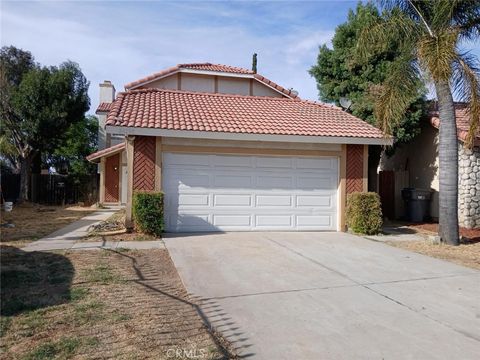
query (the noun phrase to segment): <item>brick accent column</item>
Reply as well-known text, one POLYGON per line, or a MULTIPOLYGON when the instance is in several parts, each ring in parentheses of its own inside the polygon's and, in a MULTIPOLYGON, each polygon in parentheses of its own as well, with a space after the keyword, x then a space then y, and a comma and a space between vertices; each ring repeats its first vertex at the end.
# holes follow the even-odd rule
POLYGON ((155 170, 156 148, 156 138, 151 136, 136 136, 134 143, 133 166, 133 190, 142 190, 151 191, 155 190, 155 170))
POLYGON ((348 194, 354 192, 360 192, 364 191, 364 145, 348 144, 346 151, 346 193, 348 194))

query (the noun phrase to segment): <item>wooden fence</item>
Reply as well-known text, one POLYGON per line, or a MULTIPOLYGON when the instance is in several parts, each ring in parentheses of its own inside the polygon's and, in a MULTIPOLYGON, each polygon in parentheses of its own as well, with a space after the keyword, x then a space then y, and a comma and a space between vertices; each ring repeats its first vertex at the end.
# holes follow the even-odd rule
MULTIPOLYGON (((87 205, 95 203, 98 199, 99 178, 97 174, 85 177, 79 181, 67 175, 51 174, 32 174, 30 183, 29 196, 31 202, 50 205, 57 205, 74 204, 79 202, 83 202, 87 205)), ((20 190, 20 175, 16 174, 2 174, 1 179, 1 184, 2 194, 5 201, 15 201, 18 199, 20 190)))

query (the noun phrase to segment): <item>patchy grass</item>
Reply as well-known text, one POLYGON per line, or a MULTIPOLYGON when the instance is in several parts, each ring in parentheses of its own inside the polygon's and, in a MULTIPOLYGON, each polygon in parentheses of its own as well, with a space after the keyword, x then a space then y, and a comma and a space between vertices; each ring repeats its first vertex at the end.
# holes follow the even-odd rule
POLYGON ((159 240, 159 238, 152 235, 143 234, 141 233, 134 232, 130 233, 113 234, 105 235, 100 235, 93 233, 89 237, 82 239, 82 242, 88 242, 111 241, 150 241, 159 240))
POLYGON ((64 338, 54 341, 50 341, 42 344, 37 347, 32 351, 25 355, 23 359, 27 360, 31 360, 50 359, 56 358, 65 359, 73 357, 78 350, 82 347, 86 347, 86 348, 98 345, 98 340, 95 338, 87 338, 81 339, 69 337, 71 338, 64 338))
POLYGON ((5 245, 21 247, 33 241, 49 234, 63 227, 68 224, 81 218, 95 211, 95 208, 74 206, 67 207, 55 206, 46 206, 30 203, 26 203, 21 205, 14 205, 12 212, 4 212, 2 209, 1 216, 1 223, 12 223, 16 227, 2 227, 0 235, 0 242, 5 245))
MULTIPOLYGON (((234 357, 227 342, 203 324, 196 305, 188 296, 166 250, 130 251, 75 251, 51 253, 36 252, 26 253, 14 247, 3 247, 1 253, 1 297, 2 303, 0 323, 0 351, 2 359, 94 359, 102 358, 139 359, 149 358, 171 359, 171 349, 180 349, 182 354, 206 354, 200 359, 224 359, 234 357)), ((212 311, 221 311, 217 305, 211 304, 212 311)))
POLYGON ((472 242, 464 243, 458 246, 454 246, 443 244, 438 244, 427 241, 388 241, 387 244, 433 257, 453 262, 460 265, 473 268, 480 270, 480 242, 472 242))

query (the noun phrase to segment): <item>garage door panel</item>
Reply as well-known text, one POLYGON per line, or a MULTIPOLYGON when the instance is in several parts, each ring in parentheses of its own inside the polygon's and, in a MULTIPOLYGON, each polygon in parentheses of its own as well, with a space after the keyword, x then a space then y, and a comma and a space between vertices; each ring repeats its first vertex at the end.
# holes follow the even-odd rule
POLYGON ((323 208, 328 207, 329 209, 332 205, 332 196, 324 195, 325 196, 311 195, 298 195, 296 198, 296 205, 299 207, 319 207, 323 208))
POLYGON ((332 177, 324 177, 304 176, 299 176, 297 179, 297 188, 304 190, 317 190, 334 189, 335 187, 334 182, 332 177))
POLYGON ((291 228, 293 225, 293 220, 291 215, 258 215, 255 217, 257 227, 264 227, 268 228, 277 227, 291 228))
POLYGON ((297 226, 302 227, 319 227, 317 226, 330 227, 332 224, 332 216, 328 214, 324 215, 297 215, 296 220, 297 226))
POLYGON ((240 174, 236 175, 214 175, 214 181, 213 183, 214 187, 227 188, 251 188, 252 184, 252 176, 242 176, 240 174))
POLYGON ((169 178, 168 185, 171 186, 176 186, 180 189, 199 188, 210 188, 210 175, 192 174, 176 174, 174 178, 169 178))
POLYGON ((270 206, 277 207, 291 207, 292 203, 292 200, 290 195, 277 195, 271 194, 273 195, 257 195, 256 198, 256 206, 259 207, 272 207, 270 206))
POLYGON ((286 168, 292 168, 293 160, 292 158, 270 157, 257 157, 256 160, 256 167, 259 168, 271 169, 286 168))
POLYGON ((231 156, 225 156, 215 155, 214 159, 213 160, 216 167, 236 167, 234 168, 243 167, 248 167, 246 168, 252 167, 253 162, 251 157, 231 156))
POLYGON ((265 157, 247 156, 179 154, 165 154, 162 170, 162 187, 165 193, 165 218, 167 231, 239 231, 262 230, 336 230, 338 177, 337 158, 310 159, 293 157, 265 157), (201 164, 196 166, 198 158, 201 164))
POLYGON ((313 169, 317 170, 326 169, 334 169, 335 167, 336 161, 330 158, 297 158, 296 161, 296 168, 299 169, 313 169))
POLYGON ((247 206, 248 208, 252 203, 251 199, 251 195, 243 194, 245 195, 239 194, 213 194, 214 202, 214 206, 225 207, 223 206, 236 207, 247 206))
POLYGON ((291 176, 272 175, 261 175, 257 176, 257 180, 256 184, 258 188, 267 189, 293 189, 293 177, 291 176))
POLYGON ((239 227, 237 226, 250 227, 251 225, 251 214, 239 214, 225 215, 221 215, 213 214, 213 225, 220 227, 239 227))
POLYGON ((178 202, 179 206, 209 206, 209 195, 207 194, 180 194, 178 197, 178 202))

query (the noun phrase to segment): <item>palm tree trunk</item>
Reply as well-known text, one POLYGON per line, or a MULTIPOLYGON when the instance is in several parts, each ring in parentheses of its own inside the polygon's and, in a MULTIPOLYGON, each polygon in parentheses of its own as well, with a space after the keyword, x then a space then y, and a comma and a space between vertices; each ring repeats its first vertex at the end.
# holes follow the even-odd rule
POLYGON ((439 131, 439 235, 442 241, 448 244, 455 245, 459 245, 458 210, 458 141, 453 98, 448 81, 439 81, 435 85, 439 107, 440 128, 439 131))

